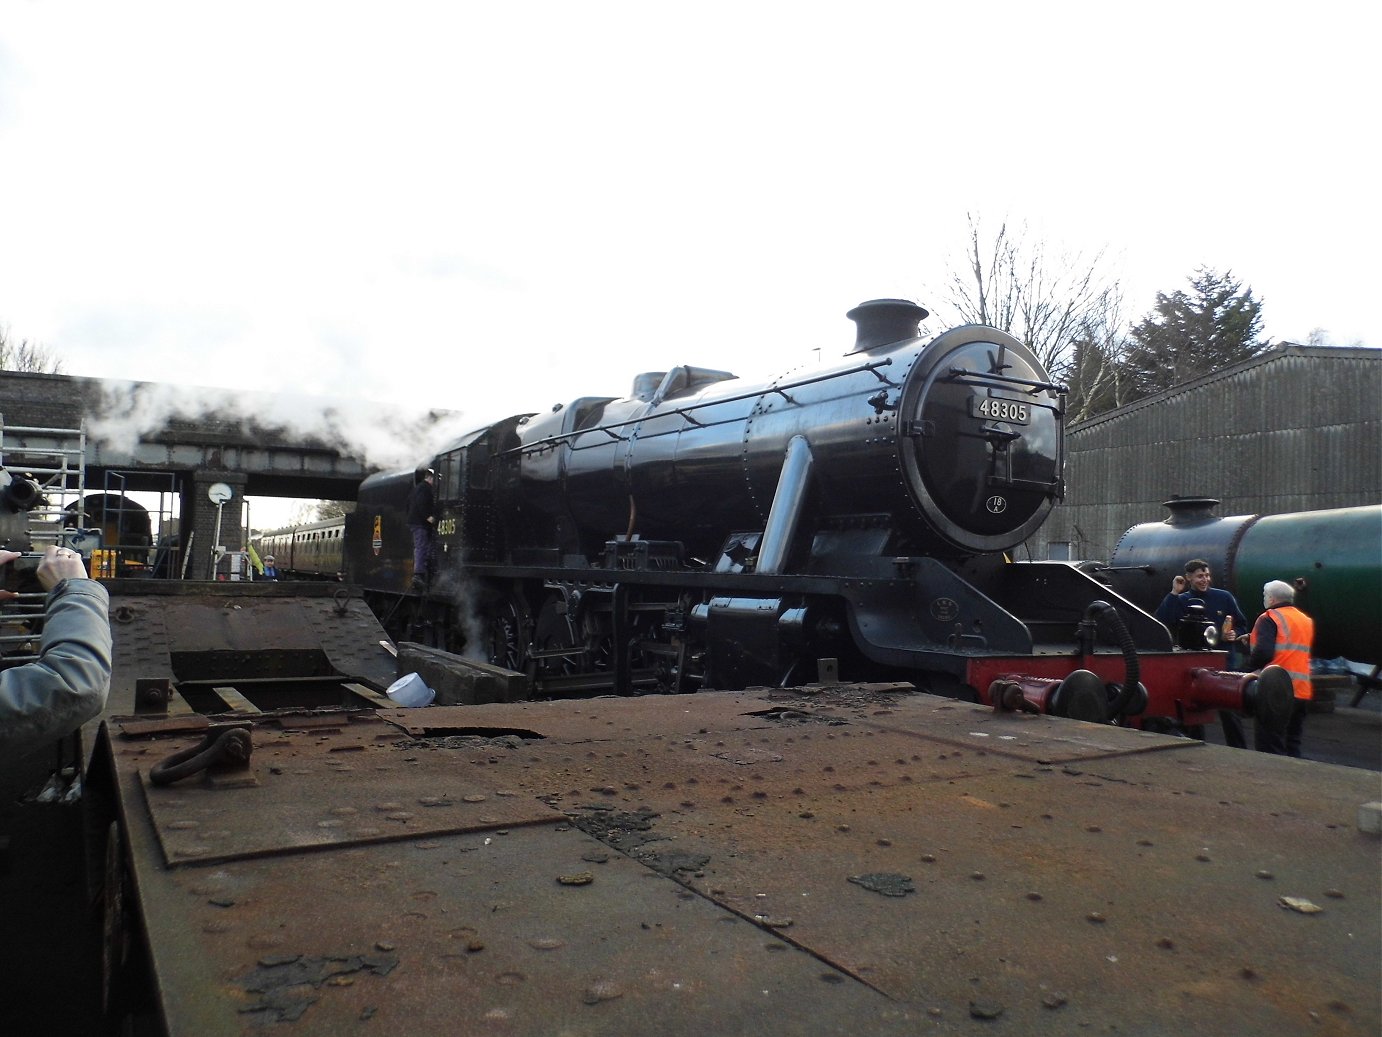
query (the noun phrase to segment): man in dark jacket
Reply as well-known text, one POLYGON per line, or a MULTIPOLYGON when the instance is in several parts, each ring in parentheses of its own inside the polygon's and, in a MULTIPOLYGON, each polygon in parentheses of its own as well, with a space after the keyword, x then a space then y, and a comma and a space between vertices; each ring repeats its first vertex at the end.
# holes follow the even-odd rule
MULTIPOLYGON (((112 641, 109 620, 109 598, 104 586, 88 578, 79 553, 54 546, 48 548, 35 574, 48 595, 38 661, 0 671, 0 759, 26 753, 66 736, 102 711, 109 691, 112 641)), ((0 565, 9 564, 22 556, 16 551, 0 551, 0 565)), ((0 591, 0 601, 15 597, 14 592, 0 591)))
MULTIPOLYGON (((1197 558, 1186 562, 1183 575, 1174 576, 1171 592, 1167 594, 1155 611, 1155 617, 1170 628, 1175 639, 1177 626, 1192 602, 1202 602, 1206 616, 1213 619, 1216 630, 1230 635, 1224 648, 1229 652, 1228 669, 1236 668, 1235 638, 1247 631, 1247 620, 1233 595, 1228 591, 1213 587, 1211 568, 1207 561, 1197 558), (1234 621, 1231 630, 1225 630, 1226 618, 1234 621)), ((1246 748, 1246 738, 1241 722, 1235 713, 1221 709, 1219 715, 1226 745, 1236 748, 1246 748)))
POLYGON ((1184 615, 1192 601, 1202 601, 1206 614, 1214 619, 1216 628, 1222 630, 1225 618, 1233 618, 1235 635, 1247 632, 1247 621, 1236 600, 1229 591, 1213 587, 1210 564, 1202 559, 1192 559, 1185 564, 1185 575, 1174 577, 1171 592, 1167 594, 1155 611, 1155 617, 1172 630, 1184 615))
POLYGON ((414 566, 413 581, 417 587, 425 587, 430 579, 434 554, 433 541, 436 520, 434 487, 435 481, 435 471, 429 468, 420 468, 415 472, 413 489, 408 502, 407 523, 412 533, 414 566))
MULTIPOLYGON (((1313 695, 1310 671, 1310 658, 1313 645, 1314 624, 1312 619, 1294 606, 1295 588, 1285 581, 1275 580, 1264 584, 1263 596, 1264 611, 1258 618, 1250 636, 1249 671, 1261 673, 1267 667, 1279 667, 1291 681, 1293 700, 1284 735, 1268 729, 1266 725, 1258 725, 1256 748, 1263 752, 1300 758, 1304 723, 1313 695)), ((1265 673, 1259 680, 1267 680, 1265 673)))

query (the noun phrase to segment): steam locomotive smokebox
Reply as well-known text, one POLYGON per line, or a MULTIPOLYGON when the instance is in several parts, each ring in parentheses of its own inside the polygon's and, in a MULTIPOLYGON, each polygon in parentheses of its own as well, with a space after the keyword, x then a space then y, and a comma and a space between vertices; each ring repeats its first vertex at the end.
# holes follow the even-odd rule
POLYGON ((473 660, 420 644, 405 642, 398 644, 398 676, 416 671, 425 683, 437 692, 433 705, 468 705, 526 700, 530 695, 527 675, 473 660))

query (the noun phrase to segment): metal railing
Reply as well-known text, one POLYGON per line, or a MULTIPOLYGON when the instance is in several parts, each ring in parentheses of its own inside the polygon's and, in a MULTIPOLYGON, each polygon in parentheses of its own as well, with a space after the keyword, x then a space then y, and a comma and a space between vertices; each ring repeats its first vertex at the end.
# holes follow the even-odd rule
MULTIPOLYGON (((49 545, 65 545, 82 536, 85 518, 80 512, 85 495, 85 473, 86 435, 84 429, 6 425, 0 415, 0 467, 8 470, 12 476, 33 479, 42 494, 37 504, 27 512, 27 537, 31 551, 39 552, 49 545)), ((8 600, 0 620, 0 665, 9 666, 36 660, 45 612, 46 593, 32 592, 8 600)))

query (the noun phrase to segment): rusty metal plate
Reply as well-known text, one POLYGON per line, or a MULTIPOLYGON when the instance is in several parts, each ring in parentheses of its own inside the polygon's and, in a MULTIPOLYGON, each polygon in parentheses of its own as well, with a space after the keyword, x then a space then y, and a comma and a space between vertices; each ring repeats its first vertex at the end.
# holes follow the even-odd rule
POLYGON ((1041 763, 1063 763, 1125 754, 1201 748, 1203 743, 1148 732, 1019 713, 996 713, 989 708, 899 689, 889 684, 886 691, 871 691, 865 686, 782 691, 776 690, 559 702, 537 702, 383 711, 379 714, 415 736, 451 729, 518 726, 537 733, 558 724, 564 739, 608 740, 638 733, 666 738, 695 733, 702 727, 745 729, 771 726, 783 715, 803 714, 816 724, 865 726, 952 745, 957 749, 1041 763))
MULTIPOLYGON (((1374 1036, 1382 1025, 1379 845, 1352 827, 1357 804, 1378 798, 1377 775, 1122 731, 1009 715, 922 696, 789 695, 765 692, 389 711, 414 737, 373 724, 288 737, 277 806, 251 807, 261 789, 194 793, 206 823, 276 824, 277 858, 164 869, 156 830, 182 811, 132 812, 131 836, 161 859, 138 876, 172 1033, 243 1033, 310 996, 293 1032, 504 1033, 817 1034, 960 1032, 1250 1035, 1301 1032, 1374 1036), (416 796, 434 780, 514 794, 503 801, 565 812, 564 822, 441 836, 430 830, 390 843, 303 842, 316 852, 296 859, 293 838, 326 816, 291 804, 292 769, 308 769, 317 809, 364 789, 354 807, 416 796)), ((138 800, 140 760, 120 745, 116 760, 138 800)))
POLYGON ((841 689, 792 699, 790 691, 773 693, 779 701, 788 701, 816 717, 837 718, 855 724, 952 745, 960 749, 994 754, 1037 763, 1065 763, 1116 755, 1193 748, 1202 743, 1148 732, 1025 713, 995 712, 992 708, 923 694, 872 695, 857 689, 841 689))
MULTIPOLYGON (((1126 729, 1042 715, 997 713, 982 707, 959 705, 935 707, 936 711, 957 710, 962 721, 946 734, 929 734, 930 741, 1039 764, 1065 764, 1131 754, 1198 749, 1203 744, 1189 739, 1133 729, 1126 729)), ((916 734, 918 723, 924 731, 934 728, 935 711, 928 711, 894 721, 873 720, 874 727, 903 734, 916 734)))
POLYGON ((721 693, 704 696, 646 696, 624 699, 609 697, 595 699, 484 704, 464 706, 431 706, 420 709, 379 710, 379 716, 413 735, 442 734, 455 730, 522 729, 545 738, 549 731, 565 741, 602 741, 642 736, 668 735, 709 725, 720 726, 759 723, 751 711, 764 708, 761 696, 750 693, 721 693))
POLYGON ((530 824, 554 823, 561 819, 549 806, 495 785, 484 775, 456 768, 443 756, 397 749, 398 733, 387 724, 358 722, 321 731, 255 729, 250 788, 236 779, 209 782, 196 775, 170 786, 153 786, 147 775, 157 761, 195 742, 164 740, 152 751, 148 745, 121 744, 114 747, 117 757, 136 763, 144 800, 168 865, 207 863, 320 848, 530 824))
POLYGON ((140 882, 169 1033, 199 1035, 283 1033, 426 1035, 488 1032, 536 1037, 560 1034, 750 1035, 767 1033, 912 1034, 921 1023, 917 1014, 731 913, 564 825, 356 847, 311 856, 295 875, 281 860, 244 860, 220 866, 157 872, 140 882))
POLYGON ((169 649, 174 652, 220 651, 257 651, 265 648, 314 649, 319 648, 319 638, 306 617, 323 603, 314 600, 270 599, 243 602, 234 597, 207 594, 191 598, 127 599, 121 602, 131 609, 162 613, 162 628, 166 633, 169 649))
POLYGON ((548 723, 565 707, 527 711, 528 721, 545 735, 510 783, 563 806, 577 821, 649 867, 675 875, 704 896, 937 1021, 995 1012, 1020 1032, 1057 1034, 1087 1027, 1164 1033, 1164 1020, 1194 1016, 1176 1032, 1216 1034, 1287 1032, 1326 1019, 1337 1033, 1373 1033, 1378 1020, 1379 874, 1376 843, 1360 840, 1351 826, 1356 804, 1376 796, 1376 776, 1113 729, 1009 715, 920 697, 823 709, 766 696, 713 702, 710 695, 663 715, 662 731, 647 738, 621 709, 610 726, 631 736, 592 742, 589 717, 575 714, 573 740, 548 723), (1312 916, 1281 906, 1285 896, 1323 907, 1312 916), (1012 735, 1011 748, 992 748, 999 734, 1012 735))
POLYGON ((113 676, 109 706, 110 713, 134 713, 134 683, 139 678, 172 676, 172 653, 292 651, 321 651, 338 673, 385 688, 395 677, 395 661, 378 643, 385 636, 375 617, 361 601, 353 600, 341 605, 326 597, 278 598, 207 589, 183 595, 120 596, 112 610, 113 676))
MULTIPOLYGON (((872 772, 835 765, 844 789, 795 776, 797 784, 735 782, 723 796, 642 804, 659 815, 650 830, 682 856, 707 861, 689 881, 708 896, 747 914, 902 1002, 928 1006, 954 1018, 973 998, 1003 1009, 1007 1019, 1025 1033, 1069 1033, 1074 1024, 1136 1032, 1149 1021, 1193 1011, 1203 1033, 1281 1033, 1308 1025, 1313 1014, 1377 1021, 1377 853, 1337 820, 1272 818, 1262 809, 1181 802, 1158 784, 1126 784, 1116 763, 1098 773, 990 773, 941 782, 889 780, 885 759, 872 772), (1325 909, 1313 918, 1282 909, 1281 896, 1303 898, 1325 909)), ((872 752, 894 747, 874 739, 872 752)))
POLYGON ((388 687, 398 675, 395 656, 382 645, 387 642, 384 630, 365 602, 358 599, 351 599, 343 603, 335 600, 322 600, 312 604, 304 603, 303 615, 314 637, 336 671, 372 682, 381 689, 388 687))
POLYGON ((182 714, 173 716, 157 716, 146 719, 124 718, 119 717, 111 718, 110 722, 125 738, 144 738, 154 735, 174 735, 204 732, 210 725, 208 718, 199 714, 182 714))

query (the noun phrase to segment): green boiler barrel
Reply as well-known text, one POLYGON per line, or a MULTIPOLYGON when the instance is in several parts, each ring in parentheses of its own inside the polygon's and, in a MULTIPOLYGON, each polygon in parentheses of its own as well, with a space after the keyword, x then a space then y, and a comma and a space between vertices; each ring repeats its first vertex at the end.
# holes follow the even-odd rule
POLYGON ((1231 588, 1247 616, 1253 618, 1262 611, 1262 586, 1270 580, 1279 579, 1297 586, 1297 605, 1314 619, 1316 629, 1313 655, 1322 658, 1344 657, 1359 662, 1382 663, 1382 505, 1265 516, 1248 527, 1235 553, 1231 588))

